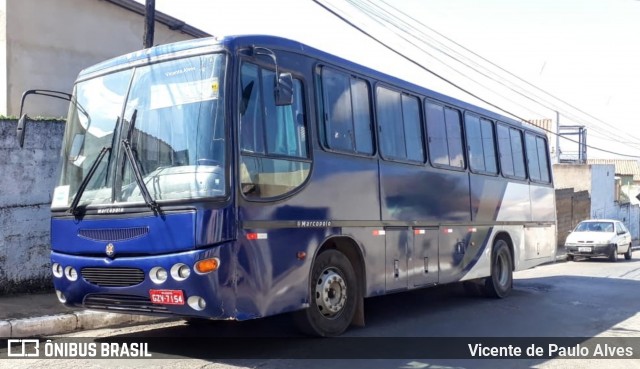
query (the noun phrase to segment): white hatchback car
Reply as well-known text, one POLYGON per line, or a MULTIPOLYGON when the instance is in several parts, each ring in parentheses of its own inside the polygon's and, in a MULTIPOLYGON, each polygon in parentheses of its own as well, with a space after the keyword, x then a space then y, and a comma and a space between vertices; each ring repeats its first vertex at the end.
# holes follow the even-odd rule
POLYGON ((565 248, 567 255, 567 260, 572 260, 576 257, 587 257, 606 256, 611 261, 617 261, 617 254, 624 254, 626 260, 630 260, 632 256, 632 239, 630 234, 622 222, 617 220, 605 219, 597 219, 595 220, 587 220, 580 222, 572 232, 568 236, 565 242, 565 248))

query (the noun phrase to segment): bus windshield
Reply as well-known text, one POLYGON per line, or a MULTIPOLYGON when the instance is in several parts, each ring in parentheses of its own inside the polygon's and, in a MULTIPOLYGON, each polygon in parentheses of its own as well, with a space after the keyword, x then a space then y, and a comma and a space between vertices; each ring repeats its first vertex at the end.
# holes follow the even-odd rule
POLYGON ((80 195, 79 206, 144 202, 143 192, 135 178, 136 166, 151 197, 154 201, 226 196, 225 162, 226 142, 224 118, 224 74, 226 59, 223 54, 211 54, 162 62, 119 71, 79 82, 75 86, 69 112, 63 145, 59 181, 53 195, 52 208, 68 208, 75 196, 80 195), (110 148, 106 155, 99 156, 103 148, 110 148), (131 149, 129 159, 124 152, 124 148, 131 149), (83 191, 79 191, 83 180, 87 184, 83 191), (96 172, 89 173, 93 166, 96 172))

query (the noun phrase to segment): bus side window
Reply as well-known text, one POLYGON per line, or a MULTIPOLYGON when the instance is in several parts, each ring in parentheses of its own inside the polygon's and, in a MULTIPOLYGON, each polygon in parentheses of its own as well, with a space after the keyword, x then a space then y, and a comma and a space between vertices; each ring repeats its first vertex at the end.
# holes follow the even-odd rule
POLYGON ((525 140, 529 173, 530 179, 535 181, 547 183, 550 181, 548 159, 545 139, 527 132, 525 135, 525 140))
POLYGON ((249 198, 270 198, 282 196, 300 186, 306 179, 309 173, 310 165, 308 158, 307 137, 304 116, 304 97, 300 80, 293 79, 293 105, 276 106, 273 91, 275 80, 275 72, 249 63, 243 63, 240 78, 240 142, 241 158, 239 171, 240 175, 239 181, 242 193, 249 198))
POLYGON ((331 149, 339 151, 367 154, 373 154, 373 140, 371 126, 371 120, 369 96, 369 86, 365 81, 325 67, 322 71, 322 91, 324 111, 324 143, 331 149))
POLYGON ((471 170, 482 173, 497 174, 497 169, 493 130, 493 124, 490 120, 484 119, 472 114, 467 113, 465 116, 465 124, 469 164, 471 170))
POLYGON ((421 123, 418 98, 382 87, 377 87, 376 92, 376 107, 380 136, 379 140, 381 153, 385 158, 407 160, 419 162, 424 162, 424 152, 423 148, 421 123))
POLYGON ((433 164, 458 168, 465 168, 463 151, 460 114, 458 110, 444 107, 435 103, 426 102, 426 113, 429 153, 433 164))
POLYGON ((525 179, 526 175, 524 163, 524 155, 522 141, 522 133, 520 130, 506 126, 502 124, 498 124, 497 132, 498 138, 498 144, 500 152, 500 161, 503 175, 521 179, 525 179))

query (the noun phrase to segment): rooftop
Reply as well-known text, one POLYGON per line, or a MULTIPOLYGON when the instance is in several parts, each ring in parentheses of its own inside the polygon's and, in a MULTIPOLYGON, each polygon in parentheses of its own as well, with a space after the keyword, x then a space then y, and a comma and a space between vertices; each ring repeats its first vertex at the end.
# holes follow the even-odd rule
POLYGON ((633 181, 640 181, 640 166, 639 162, 635 160, 623 159, 588 159, 586 164, 611 164, 615 165, 615 174, 618 175, 629 176, 633 176, 633 181))

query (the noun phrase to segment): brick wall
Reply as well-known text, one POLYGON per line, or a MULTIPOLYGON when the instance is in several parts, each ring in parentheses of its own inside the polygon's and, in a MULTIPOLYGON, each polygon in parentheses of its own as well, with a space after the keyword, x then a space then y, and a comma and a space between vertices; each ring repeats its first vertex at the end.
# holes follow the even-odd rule
POLYGON ((557 222, 558 236, 557 238, 558 246, 563 246, 569 231, 573 229, 580 221, 590 218, 591 201, 589 194, 586 190, 575 192, 573 188, 556 189, 556 200, 557 222))

